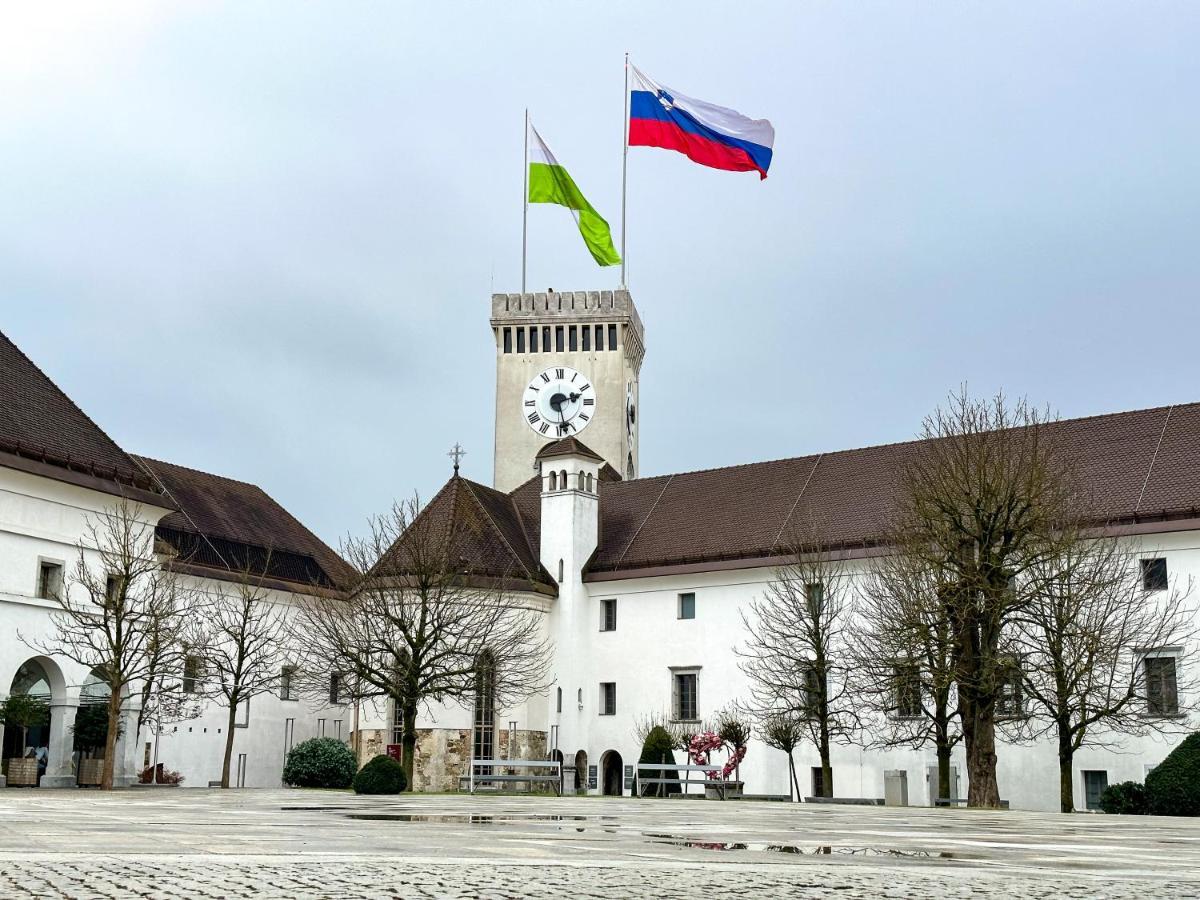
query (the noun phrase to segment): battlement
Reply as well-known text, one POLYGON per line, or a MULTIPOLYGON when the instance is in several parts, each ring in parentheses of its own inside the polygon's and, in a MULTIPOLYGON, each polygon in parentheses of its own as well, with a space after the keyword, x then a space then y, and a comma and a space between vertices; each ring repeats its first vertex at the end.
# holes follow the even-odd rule
POLYGON ((636 332, 639 342, 643 339, 644 331, 636 307, 628 290, 590 291, 492 294, 492 326, 563 321, 625 324, 636 332))

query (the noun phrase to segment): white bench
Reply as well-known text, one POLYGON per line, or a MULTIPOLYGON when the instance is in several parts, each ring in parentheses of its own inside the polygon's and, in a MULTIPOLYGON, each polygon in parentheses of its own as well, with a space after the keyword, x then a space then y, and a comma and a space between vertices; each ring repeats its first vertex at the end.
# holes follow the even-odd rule
POLYGON ((689 785, 698 785, 704 788, 717 788, 723 799, 725 788, 736 782, 710 778, 707 774, 721 771, 721 765, 657 764, 638 763, 635 767, 635 795, 640 794, 640 785, 679 784, 682 793, 686 794, 689 785), (683 773, 683 777, 661 777, 641 777, 642 771, 683 773), (691 776, 693 772, 702 774, 699 780, 693 780, 691 776))
POLYGON ((554 784, 555 794, 561 795, 562 783, 562 772, 561 763, 556 760, 534 760, 512 759, 503 760, 485 759, 470 760, 467 779, 469 793, 475 793, 478 784, 522 782, 530 784, 531 789, 534 783, 554 784), (498 774, 494 772, 477 773, 477 768, 500 769, 552 769, 555 774, 498 774))

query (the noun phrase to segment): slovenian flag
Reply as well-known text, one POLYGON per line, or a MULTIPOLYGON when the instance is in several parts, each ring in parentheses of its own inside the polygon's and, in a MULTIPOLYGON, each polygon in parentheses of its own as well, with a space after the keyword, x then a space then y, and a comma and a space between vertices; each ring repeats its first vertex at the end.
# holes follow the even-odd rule
POLYGON ((633 146, 651 146, 679 151, 695 162, 718 169, 734 171, 757 171, 764 180, 771 162, 774 130, 767 119, 751 119, 733 110, 692 98, 659 85, 631 64, 632 77, 628 145, 633 146))

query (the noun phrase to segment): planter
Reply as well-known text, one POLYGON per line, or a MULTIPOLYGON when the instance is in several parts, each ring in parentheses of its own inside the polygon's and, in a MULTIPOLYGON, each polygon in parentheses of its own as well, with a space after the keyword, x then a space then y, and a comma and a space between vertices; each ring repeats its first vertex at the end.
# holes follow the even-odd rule
POLYGON ((719 800, 740 798, 742 794, 744 783, 739 781, 713 784, 705 783, 705 799, 712 799, 719 800))
POLYGON ((104 762, 104 758, 88 758, 80 760, 77 778, 78 786, 96 786, 101 785, 104 762))
POLYGON ((11 786, 36 786, 38 781, 38 759, 30 757, 21 757, 8 759, 7 784, 11 786))

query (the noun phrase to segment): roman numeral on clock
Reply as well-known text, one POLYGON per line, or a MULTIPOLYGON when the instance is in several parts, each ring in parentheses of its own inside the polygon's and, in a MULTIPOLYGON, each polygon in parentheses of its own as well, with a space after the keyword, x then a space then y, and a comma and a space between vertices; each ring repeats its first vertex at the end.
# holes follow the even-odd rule
POLYGON ((540 433, 545 434, 548 432, 550 426, 548 422, 544 422, 539 426, 540 433))
POLYGON ((595 402, 593 398, 583 398, 583 405, 588 406, 593 406, 595 402))
POLYGON ((538 421, 540 421, 540 416, 537 412, 533 412, 528 415, 528 420, 530 424, 537 424, 538 421))
POLYGON ((584 384, 579 390, 582 392, 586 391, 590 389, 590 384, 584 384))
POLYGON ((579 418, 585 422, 590 420, 590 418, 587 414, 583 413, 579 413, 579 418))
POLYGON ((549 383, 550 379, 550 376, 545 373, 541 373, 540 377, 541 377, 544 383, 549 383))
POLYGON ((565 375, 565 370, 562 368, 556 368, 556 377, 561 380, 565 375))
POLYGON ((535 401, 533 400, 527 400, 523 402, 526 407, 530 407, 535 406, 535 401))

